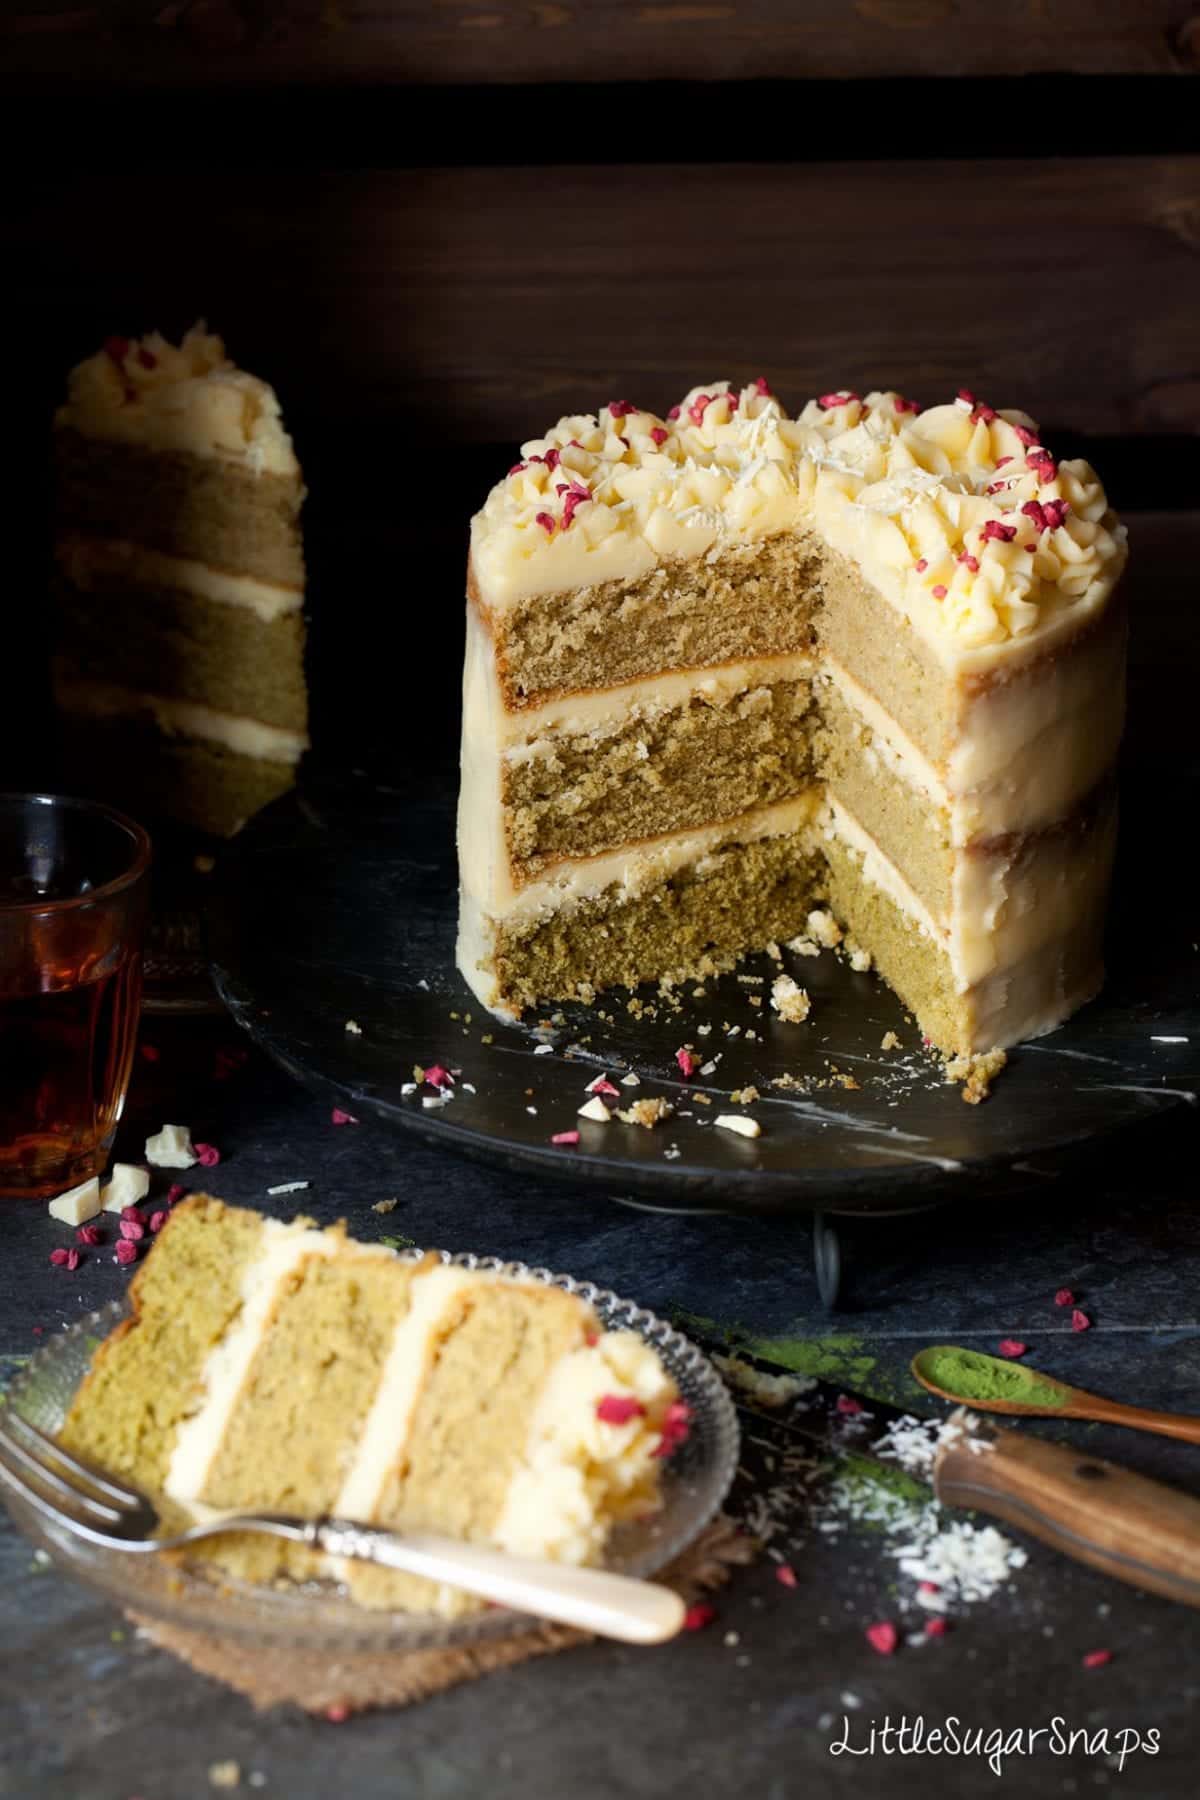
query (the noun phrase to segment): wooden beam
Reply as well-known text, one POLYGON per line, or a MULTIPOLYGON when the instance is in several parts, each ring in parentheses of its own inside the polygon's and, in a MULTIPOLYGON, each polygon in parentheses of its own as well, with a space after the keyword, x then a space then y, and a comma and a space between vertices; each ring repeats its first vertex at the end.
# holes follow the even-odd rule
POLYGON ((491 83, 786 79, 988 75, 1056 72, 1130 74, 1194 72, 1200 59, 1200 22, 1181 0, 1019 0, 1000 7, 992 0, 335 0, 19 0, 0 20, 0 63, 9 84, 67 82, 91 90, 116 85, 191 88, 213 83, 491 83))

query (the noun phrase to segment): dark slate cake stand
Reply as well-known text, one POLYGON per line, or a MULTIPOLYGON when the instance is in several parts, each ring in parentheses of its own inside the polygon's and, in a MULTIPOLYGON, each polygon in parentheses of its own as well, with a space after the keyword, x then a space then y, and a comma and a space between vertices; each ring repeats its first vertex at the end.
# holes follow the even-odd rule
MULTIPOLYGON (((920 1046, 919 1035, 883 982, 830 954, 783 962, 813 997, 810 1021, 790 1026, 769 1012, 769 984, 779 965, 760 955, 740 968, 761 986, 727 975, 676 1014, 662 1004, 634 1017, 622 991, 591 1008, 564 1007, 550 1028, 501 1024, 483 1013, 454 967, 455 881, 452 789, 404 794, 363 778, 310 776, 306 788, 260 814, 225 855, 215 877, 209 941, 216 985, 237 1022, 295 1077, 358 1117, 366 1113, 465 1155, 568 1183, 596 1185, 612 1197, 656 1211, 811 1213, 821 1296, 832 1306, 841 1286, 842 1236, 833 1219, 900 1213, 951 1200, 975 1201, 1061 1170, 1108 1132, 1194 1106, 1200 1083, 1200 968, 1190 894, 1179 891, 1177 916, 1145 917, 1137 894, 1117 890, 1108 983, 1102 996, 1049 1038, 1017 1048, 988 1103, 969 1107, 920 1046), (577 1119, 588 1082, 603 1071, 617 1082, 631 1068, 642 1080, 622 1100, 664 1095, 677 1111, 655 1130, 577 1119), (411 1086, 413 1066, 438 1062, 460 1071, 453 1101, 432 1109, 411 1086), (717 1111, 735 1111, 729 1092, 753 1084, 762 1136, 750 1140, 713 1127, 717 1111), (686 1040, 717 1069, 684 1082, 674 1054, 686 1040), (579 1128, 578 1147, 553 1147, 552 1134, 579 1128), (901 1050, 880 1050, 889 1029, 901 1039, 901 1050)), ((1125 806, 1124 868, 1146 867, 1138 843, 1154 835, 1146 807, 1125 806)))

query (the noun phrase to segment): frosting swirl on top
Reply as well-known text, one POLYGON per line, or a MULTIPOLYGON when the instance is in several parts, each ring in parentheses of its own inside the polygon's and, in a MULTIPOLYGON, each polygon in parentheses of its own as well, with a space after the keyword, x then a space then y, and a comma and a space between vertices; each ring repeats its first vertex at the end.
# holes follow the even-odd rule
POLYGON ((1084 461, 1057 462, 1040 441, 1036 423, 1020 410, 996 411, 963 391, 954 402, 923 410, 893 391, 827 393, 792 418, 761 380, 737 391, 724 382, 693 388, 665 419, 617 400, 593 415, 565 417, 544 437, 524 444, 521 460, 494 489, 472 525, 472 561, 486 604, 500 609, 530 595, 640 576, 664 560, 714 556, 727 546, 806 526, 858 563, 866 576, 920 625, 967 648, 1018 639, 1104 581, 1106 590, 1123 565, 1125 536, 1091 467, 1084 461))
POLYGON ((176 450, 240 461, 253 472, 298 473, 298 467, 274 391, 268 384, 238 369, 227 356, 223 341, 197 322, 176 347, 156 331, 140 339, 109 338, 103 349, 71 370, 67 402, 56 414, 56 424, 86 436, 135 443, 154 450, 176 450))

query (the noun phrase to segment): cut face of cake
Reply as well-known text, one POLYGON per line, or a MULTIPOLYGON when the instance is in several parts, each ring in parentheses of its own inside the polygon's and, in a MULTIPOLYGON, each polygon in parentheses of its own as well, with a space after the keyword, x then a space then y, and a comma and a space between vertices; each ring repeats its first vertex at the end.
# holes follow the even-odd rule
POLYGON ((702 977, 803 931, 811 907, 828 905, 941 1048, 970 1054, 1051 1029, 1100 988, 1102 931, 1115 832, 1114 767, 1124 713, 1125 624, 1113 591, 1125 560, 1125 535, 1087 463, 1053 460, 1028 414, 996 411, 967 394, 924 411, 894 392, 828 393, 791 418, 761 380, 735 393, 724 382, 693 391, 663 419, 623 402, 560 423, 531 444, 473 521, 469 574, 459 834, 459 967, 479 1000, 500 1015, 621 985, 702 977))
MULTIPOLYGON (((657 1354, 635 1332, 606 1332, 585 1302, 556 1287, 445 1265, 433 1253, 416 1262, 300 1219, 289 1225, 198 1195, 176 1207, 130 1289, 133 1314, 101 1345, 62 1429, 63 1443, 102 1466, 131 1478, 159 1499, 167 1529, 237 1508, 345 1518, 430 1531, 568 1563, 598 1562, 614 1524, 655 1510, 663 1455, 685 1434, 686 1410, 657 1354)), ((195 1547, 209 1561, 245 1580, 339 1576, 362 1604, 454 1613, 478 1605, 468 1595, 355 1561, 334 1567, 301 1546, 233 1533, 195 1547)))
POLYGON ((289 788, 307 739, 303 617, 304 569, 299 519, 304 492, 301 473, 272 388, 230 363, 221 340, 197 326, 175 347, 156 333, 139 341, 115 339, 71 373, 68 400, 56 416, 58 623, 55 686, 69 780, 141 814, 172 818, 217 835, 229 835, 261 806, 289 788))

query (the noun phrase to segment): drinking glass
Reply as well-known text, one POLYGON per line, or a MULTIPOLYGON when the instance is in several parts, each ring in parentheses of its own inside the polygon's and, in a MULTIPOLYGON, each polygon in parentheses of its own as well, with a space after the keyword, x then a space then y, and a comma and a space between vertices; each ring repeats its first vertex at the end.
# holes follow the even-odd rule
POLYGON ((47 1197, 101 1173, 111 1148, 129 1082, 141 996, 141 945, 147 905, 151 848, 147 832, 122 814, 91 801, 38 794, 0 794, 0 1197, 47 1197))

